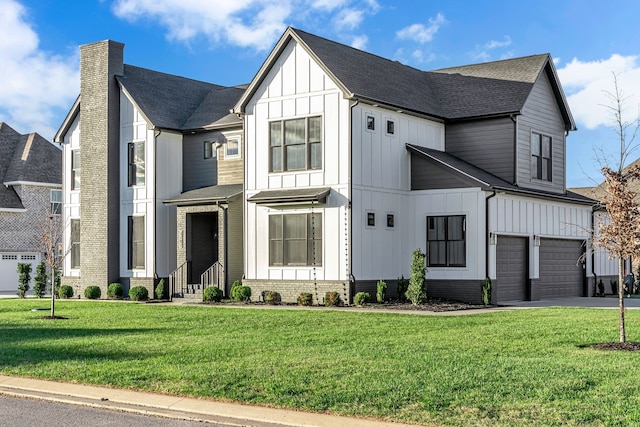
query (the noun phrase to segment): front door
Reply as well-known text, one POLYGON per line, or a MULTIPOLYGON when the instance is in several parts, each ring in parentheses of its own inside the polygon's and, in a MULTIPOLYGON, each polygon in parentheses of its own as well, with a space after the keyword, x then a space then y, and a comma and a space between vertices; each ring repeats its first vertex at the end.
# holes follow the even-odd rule
POLYGON ((208 212, 206 213, 195 213, 187 215, 187 259, 191 261, 191 268, 189 280, 190 284, 200 283, 200 276, 218 260, 218 212, 208 212))

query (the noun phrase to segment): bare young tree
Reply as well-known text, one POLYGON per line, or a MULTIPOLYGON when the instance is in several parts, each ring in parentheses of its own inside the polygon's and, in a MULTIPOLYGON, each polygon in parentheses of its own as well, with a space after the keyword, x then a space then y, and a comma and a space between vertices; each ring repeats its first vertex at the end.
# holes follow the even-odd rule
POLYGON ((623 275, 624 260, 631 258, 636 258, 640 256, 640 208, 636 199, 636 194, 630 187, 630 183, 640 178, 640 168, 636 166, 624 168, 630 156, 638 147, 634 142, 640 126, 640 115, 633 121, 624 120, 623 114, 626 100, 619 86, 617 76, 613 73, 614 92, 604 92, 611 103, 605 106, 613 120, 612 128, 619 143, 619 150, 611 166, 605 157, 601 157, 602 171, 604 178, 604 196, 601 201, 608 217, 608 221, 600 220, 598 232, 593 235, 593 246, 607 250, 618 262, 619 331, 621 344, 626 341, 623 275))
POLYGON ((36 247, 41 254, 48 268, 51 293, 51 309, 50 318, 55 320, 55 305, 56 291, 55 286, 56 274, 61 271, 63 261, 66 254, 62 248, 64 234, 60 215, 55 214, 49 210, 43 215, 43 219, 39 224, 36 247))

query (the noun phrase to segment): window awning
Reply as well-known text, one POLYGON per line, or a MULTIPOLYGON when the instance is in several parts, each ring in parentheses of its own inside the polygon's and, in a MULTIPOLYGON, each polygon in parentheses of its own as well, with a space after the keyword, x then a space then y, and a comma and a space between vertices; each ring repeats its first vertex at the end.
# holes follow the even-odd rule
POLYGON ((172 198, 164 201, 165 204, 170 205, 181 206, 202 205, 222 203, 227 203, 232 199, 242 194, 243 190, 243 184, 227 184, 225 185, 217 185, 188 191, 172 198))
POLYGON ((297 203, 312 203, 310 202, 324 203, 331 190, 330 186, 320 188, 301 188, 289 189, 267 190, 261 191, 247 199, 250 202, 258 204, 274 204, 297 203))

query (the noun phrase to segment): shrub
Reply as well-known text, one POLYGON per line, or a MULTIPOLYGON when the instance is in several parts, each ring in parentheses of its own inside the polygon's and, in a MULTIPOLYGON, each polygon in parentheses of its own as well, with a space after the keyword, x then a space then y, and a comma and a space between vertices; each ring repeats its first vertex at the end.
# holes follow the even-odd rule
POLYGON ((161 279, 159 283, 157 285, 155 289, 155 298, 161 300, 166 298, 165 293, 165 284, 164 279, 161 279))
POLYGON ((398 278, 397 285, 397 292, 398 298, 400 301, 404 301, 406 297, 405 294, 407 290, 408 286, 408 280, 404 278, 403 274, 401 277, 402 278, 398 278))
POLYGON ((233 292, 236 287, 242 286, 242 282, 239 280, 235 280, 232 285, 230 290, 230 294, 233 295, 233 292))
POLYGON ((124 290, 122 285, 119 283, 110 283, 108 287, 107 294, 108 298, 114 299, 118 299, 122 298, 124 294, 124 290))
POLYGON ((376 296, 378 304, 383 304, 386 299, 386 296, 387 286, 386 282, 381 279, 377 282, 377 289, 376 296))
POLYGON ((203 302, 220 302, 222 299, 223 295, 223 291, 215 286, 211 286, 206 288, 205 289, 203 293, 203 302))
POLYGON ((88 299, 99 299, 101 296, 101 289, 97 286, 88 286, 84 291, 84 297, 88 299))
POLYGON ((421 304, 426 298, 425 284, 426 266, 426 256, 418 247, 413 253, 411 268, 411 276, 407 290, 405 293, 406 297, 415 305, 421 304))
POLYGON ((263 298, 265 303, 271 305, 276 304, 279 300, 279 295, 276 291, 272 291, 268 290, 263 292, 263 298))
POLYGON ((599 294, 602 296, 604 295, 604 289, 605 287, 603 282, 601 278, 598 283, 599 294))
POLYGON ((64 299, 68 299, 72 297, 73 297, 73 289, 71 286, 67 285, 60 285, 58 289, 58 297, 64 299))
POLYGON ((313 303, 313 295, 310 293, 302 292, 298 297, 297 301, 298 305, 305 306, 311 306, 313 303))
POLYGON ((341 301, 340 294, 337 292, 327 292, 325 295, 325 306, 336 306, 340 305, 341 301))
POLYGON ((354 297, 354 302, 357 306, 361 306, 367 302, 368 302, 370 298, 370 294, 366 292, 358 292, 354 297))
POLYGON ((491 280, 488 276, 483 282, 482 287, 482 300, 484 305, 486 306, 490 304, 491 300, 491 292, 492 284, 491 280))
POLYGON ((129 296, 131 300, 136 301, 146 301, 148 298, 148 291, 146 287, 142 286, 133 286, 129 291, 129 296))
POLYGON ((25 298, 26 293, 30 288, 29 283, 31 279, 31 274, 32 268, 31 264, 27 263, 18 263, 17 270, 19 274, 18 283, 18 291, 17 295, 21 298, 25 298))
MULTIPOLYGON (((611 290, 613 295, 616 295, 618 292, 618 285, 616 280, 612 280, 611 278, 610 283, 611 290)), ((27 288, 28 290, 28 287, 27 288)))
POLYGON ((247 286, 243 286, 242 285, 238 286, 232 287, 231 296, 234 300, 242 302, 246 302, 250 301, 251 293, 251 288, 247 286))
POLYGON ((46 291, 47 278, 46 265, 44 261, 41 261, 36 267, 36 274, 34 278, 34 295, 41 299, 45 295, 46 291))

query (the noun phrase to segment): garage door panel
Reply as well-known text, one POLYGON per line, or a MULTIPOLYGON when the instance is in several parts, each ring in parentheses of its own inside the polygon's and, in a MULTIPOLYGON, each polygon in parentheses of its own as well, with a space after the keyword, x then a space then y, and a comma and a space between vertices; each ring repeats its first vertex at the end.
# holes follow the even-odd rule
POLYGON ((583 282, 584 272, 582 264, 578 262, 584 251, 583 245, 583 241, 578 240, 556 239, 541 239, 540 245, 539 292, 540 298, 566 297, 569 296, 582 296, 583 290, 583 282))
MULTIPOLYGON (((0 255, 0 292, 6 295, 11 293, 16 294, 18 287, 18 279, 17 266, 19 262, 32 264, 32 279, 35 274, 35 270, 36 266, 39 261, 39 256, 35 254, 4 253, 0 255)), ((30 282, 30 288, 33 289, 33 278, 30 282)))

